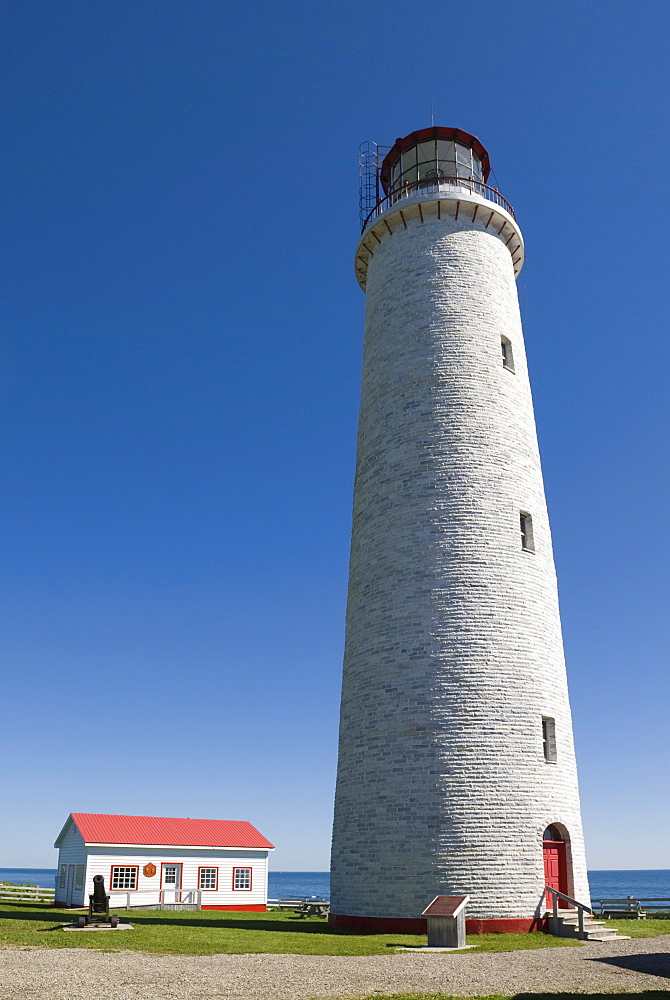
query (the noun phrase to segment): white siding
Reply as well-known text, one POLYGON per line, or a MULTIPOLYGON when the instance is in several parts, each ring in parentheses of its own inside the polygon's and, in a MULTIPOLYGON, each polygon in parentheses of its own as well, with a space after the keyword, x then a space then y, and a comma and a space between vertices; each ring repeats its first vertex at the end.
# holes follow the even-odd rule
POLYGON ((86 894, 93 892, 93 875, 103 875, 106 889, 112 896, 111 903, 118 907, 125 902, 125 891, 111 891, 111 867, 117 865, 136 865, 140 869, 137 890, 144 894, 134 901, 143 905, 158 903, 161 886, 161 864, 182 864, 182 881, 181 888, 183 892, 199 888, 198 869, 202 867, 218 867, 218 891, 202 890, 202 905, 237 907, 267 905, 267 850, 186 849, 177 847, 161 849, 138 846, 118 847, 89 847, 86 880, 86 894), (252 890, 233 890, 233 869, 238 867, 252 868, 252 890), (157 870, 153 878, 143 875, 143 866, 152 861, 157 870))
MULTIPOLYGON (((69 827, 63 837, 59 847, 58 866, 58 874, 56 878, 56 885, 55 898, 56 902, 71 905, 83 905, 85 897, 85 889, 77 890, 69 889, 69 883, 63 888, 60 883, 61 865, 72 866, 76 869, 76 865, 86 865, 86 848, 82 837, 75 825, 71 822, 69 827)), ((68 872, 68 878, 72 877, 68 872)))

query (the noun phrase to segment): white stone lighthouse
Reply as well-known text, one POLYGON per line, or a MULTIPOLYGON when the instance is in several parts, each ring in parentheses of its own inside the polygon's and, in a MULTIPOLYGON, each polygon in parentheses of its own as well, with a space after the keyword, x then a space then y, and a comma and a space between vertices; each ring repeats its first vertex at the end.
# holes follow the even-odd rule
POLYGON ((363 195, 372 196, 355 257, 356 276, 367 297, 331 875, 331 922, 338 927, 419 930, 419 915, 437 894, 469 894, 468 930, 530 930, 545 912, 544 887, 549 884, 588 905, 589 899, 572 731, 552 549, 515 280, 524 262, 523 239, 510 204, 488 184, 488 152, 475 137, 456 128, 430 127, 398 140, 383 158, 369 155, 363 195))

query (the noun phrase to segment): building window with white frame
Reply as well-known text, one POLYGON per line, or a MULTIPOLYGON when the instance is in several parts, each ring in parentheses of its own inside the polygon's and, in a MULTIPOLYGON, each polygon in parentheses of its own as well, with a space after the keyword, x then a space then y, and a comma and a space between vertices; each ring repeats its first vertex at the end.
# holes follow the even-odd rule
POLYGON ((111 890, 130 890, 134 891, 137 889, 138 873, 138 866, 112 866, 111 873, 111 890))
POLYGON ((84 887, 84 879, 85 865, 77 865, 75 869, 75 886, 74 886, 76 890, 82 890, 84 887))
POLYGON ((199 886, 200 890, 205 890, 216 891, 218 886, 218 867, 199 867, 199 886))
POLYGON ((233 868, 233 890, 251 890, 252 886, 252 868, 233 868))
POLYGON ((59 888, 66 888, 67 870, 67 865, 61 865, 60 867, 59 888))

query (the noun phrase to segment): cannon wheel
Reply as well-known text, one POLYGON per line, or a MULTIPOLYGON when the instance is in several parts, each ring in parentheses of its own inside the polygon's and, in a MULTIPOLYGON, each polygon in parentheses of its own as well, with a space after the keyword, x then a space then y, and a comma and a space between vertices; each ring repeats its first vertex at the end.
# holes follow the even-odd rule
POLYGON ((112 915, 110 919, 110 924, 112 928, 116 928, 117 927, 119 922, 119 918, 118 915, 112 915))
POLYGON ((86 918, 83 914, 78 917, 77 926, 80 928, 84 928, 86 925, 86 918))

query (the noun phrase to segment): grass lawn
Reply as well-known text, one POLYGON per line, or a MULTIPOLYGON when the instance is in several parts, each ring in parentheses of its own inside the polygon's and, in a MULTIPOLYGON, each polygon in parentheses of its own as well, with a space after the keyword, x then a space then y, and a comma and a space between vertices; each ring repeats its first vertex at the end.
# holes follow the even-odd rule
POLYGON ((663 1000, 670 995, 670 991, 662 990, 630 993, 631 992, 599 992, 525 993, 513 995, 492 995, 463 998, 440 993, 422 993, 384 994, 382 998, 378 993, 357 1000, 516 1000, 575 1000, 663 1000))
MULTIPOLYGON (((619 919, 619 917, 604 921, 605 928, 611 927, 617 929, 620 934, 635 938, 646 937, 653 937, 670 934, 670 918, 649 918, 641 920, 637 919, 619 919)), ((636 997, 643 995, 636 993, 636 997)), ((656 1000, 658 1000, 658 995, 656 992, 656 1000)))
MULTIPOLYGON (((127 914, 125 910, 117 910, 122 922, 129 921, 136 929, 129 931, 64 932, 60 925, 74 921, 76 911, 59 910, 36 903, 10 904, 0 902, 0 947, 87 948, 115 951, 129 950, 154 953, 196 955, 262 953, 340 955, 344 956, 394 954, 397 946, 426 944, 425 936, 398 934, 364 934, 329 929, 326 920, 319 918, 300 919, 292 913, 283 912, 251 913, 220 911, 138 911, 127 914)), ((550 947, 579 946, 578 942, 538 933, 484 935, 470 936, 468 943, 477 945, 477 951, 504 951, 550 947)))

